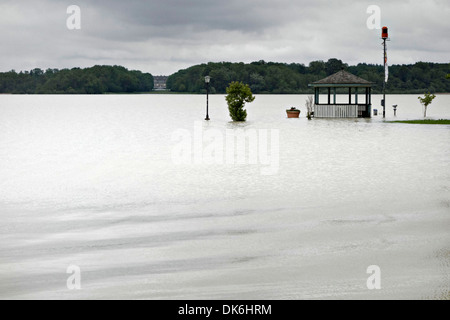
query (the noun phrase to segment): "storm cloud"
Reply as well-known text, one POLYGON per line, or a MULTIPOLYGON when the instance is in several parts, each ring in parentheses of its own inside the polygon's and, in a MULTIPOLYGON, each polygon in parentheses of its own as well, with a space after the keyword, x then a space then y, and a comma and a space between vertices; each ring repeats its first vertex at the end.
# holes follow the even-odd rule
POLYGON ((1 0, 0 11, 1 71, 16 70, 28 70, 36 67, 45 68, 61 68, 86 67, 98 64, 119 65, 156 74, 169 74, 194 64, 215 61, 249 62, 258 60, 305 63, 315 60, 341 59, 349 64, 382 62, 380 31, 367 28, 366 22, 369 16, 367 9, 369 5, 378 5, 381 10, 381 24, 390 27, 389 60, 391 64, 413 63, 419 61, 449 63, 450 44, 448 40, 450 7, 448 0, 402 1, 297 1, 239 0, 217 1, 198 0, 190 1, 172 0, 156 1, 130 0, 126 1, 106 0, 73 0, 69 2, 57 0, 35 0, 9 1, 1 0), (66 27, 67 7, 73 4, 81 7, 81 30, 70 30, 66 27))

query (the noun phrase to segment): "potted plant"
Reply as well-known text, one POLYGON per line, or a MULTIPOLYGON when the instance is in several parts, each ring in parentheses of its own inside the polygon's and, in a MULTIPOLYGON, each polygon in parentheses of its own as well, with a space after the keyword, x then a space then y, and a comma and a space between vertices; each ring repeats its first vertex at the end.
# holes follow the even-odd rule
POLYGON ((299 118, 299 116, 301 112, 301 111, 294 107, 290 107, 292 108, 286 110, 288 118, 299 118))

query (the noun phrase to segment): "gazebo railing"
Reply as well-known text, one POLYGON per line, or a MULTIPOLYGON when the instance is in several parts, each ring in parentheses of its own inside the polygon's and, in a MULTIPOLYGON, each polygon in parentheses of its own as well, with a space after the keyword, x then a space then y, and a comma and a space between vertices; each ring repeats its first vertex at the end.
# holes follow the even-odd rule
POLYGON ((314 116, 318 118, 357 118, 361 115, 363 110, 359 108, 365 108, 365 105, 358 105, 354 104, 350 105, 342 105, 344 104, 336 105, 330 105, 326 104, 322 105, 317 105, 316 103, 314 112, 314 116))

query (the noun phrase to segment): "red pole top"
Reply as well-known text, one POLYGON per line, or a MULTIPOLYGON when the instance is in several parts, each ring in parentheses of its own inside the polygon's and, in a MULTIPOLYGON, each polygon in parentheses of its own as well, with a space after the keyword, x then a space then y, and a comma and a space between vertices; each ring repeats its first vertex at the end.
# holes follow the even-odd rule
POLYGON ((382 30, 382 39, 387 39, 388 37, 388 29, 387 27, 383 27, 382 30))

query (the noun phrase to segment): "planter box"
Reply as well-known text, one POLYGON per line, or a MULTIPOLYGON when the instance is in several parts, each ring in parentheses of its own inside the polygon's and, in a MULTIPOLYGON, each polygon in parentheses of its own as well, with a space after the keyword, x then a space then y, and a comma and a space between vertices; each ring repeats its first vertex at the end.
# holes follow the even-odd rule
POLYGON ((299 118, 300 114, 300 110, 294 109, 288 109, 290 110, 286 110, 288 118, 299 118))

